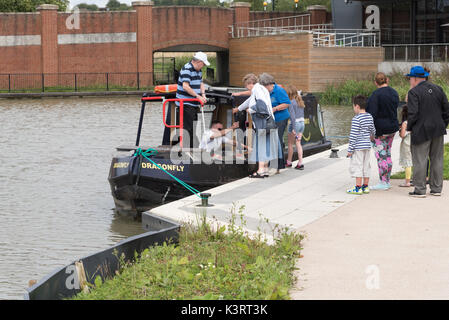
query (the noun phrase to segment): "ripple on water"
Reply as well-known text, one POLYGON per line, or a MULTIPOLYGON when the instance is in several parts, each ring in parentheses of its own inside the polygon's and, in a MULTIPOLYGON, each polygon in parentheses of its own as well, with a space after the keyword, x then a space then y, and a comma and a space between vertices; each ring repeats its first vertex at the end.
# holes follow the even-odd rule
MULTIPOLYGON (((116 146, 134 142, 141 103, 137 97, 127 98, 85 98, 26 100, 0 100, 0 119, 2 124, 0 128, 0 199, 2 206, 0 217, 2 228, 0 235, 0 299, 22 299, 28 280, 41 278, 50 272, 78 258, 108 247, 125 238, 142 232, 140 223, 116 217, 111 210, 114 206, 107 179, 111 159, 116 146)), ((159 144, 162 136, 161 119, 161 108, 153 104, 148 110, 142 140, 150 144, 159 144)))

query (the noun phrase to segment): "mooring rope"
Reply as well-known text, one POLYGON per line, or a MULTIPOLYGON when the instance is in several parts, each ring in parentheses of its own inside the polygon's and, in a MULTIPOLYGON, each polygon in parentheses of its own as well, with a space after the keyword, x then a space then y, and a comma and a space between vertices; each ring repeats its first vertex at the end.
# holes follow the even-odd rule
POLYGON ((151 159, 150 160, 149 156, 155 155, 159 152, 157 150, 150 148, 145 151, 144 152, 141 148, 137 148, 135 153, 134 156, 142 156, 149 161, 155 165, 160 169, 163 171, 188 190, 197 196, 201 199, 203 199, 204 198, 200 196, 200 191, 194 188, 185 182, 178 178, 173 175, 163 168, 158 164, 151 159))

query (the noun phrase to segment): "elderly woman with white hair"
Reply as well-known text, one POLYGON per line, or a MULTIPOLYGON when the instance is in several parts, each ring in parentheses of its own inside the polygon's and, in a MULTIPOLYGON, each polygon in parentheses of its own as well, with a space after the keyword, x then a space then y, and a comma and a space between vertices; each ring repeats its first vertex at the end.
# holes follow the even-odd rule
POLYGON ((252 178, 261 178, 268 177, 268 165, 270 161, 275 160, 281 157, 282 151, 279 142, 278 131, 275 123, 272 105, 269 91, 274 85, 271 80, 267 81, 263 77, 258 83, 246 85, 247 89, 251 91, 251 96, 233 112, 247 110, 252 116, 255 133, 253 140, 253 150, 249 159, 250 162, 258 162, 258 170, 253 174, 249 176, 252 178))

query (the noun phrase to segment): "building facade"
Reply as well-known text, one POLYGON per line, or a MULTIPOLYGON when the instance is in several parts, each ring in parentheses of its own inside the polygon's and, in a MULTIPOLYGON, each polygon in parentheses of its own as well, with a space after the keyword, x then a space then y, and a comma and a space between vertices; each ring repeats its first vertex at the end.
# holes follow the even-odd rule
POLYGON ((372 5, 379 7, 379 22, 382 38, 382 44, 428 44, 449 43, 449 0, 362 0, 361 3, 367 20, 371 11, 366 9, 372 5))

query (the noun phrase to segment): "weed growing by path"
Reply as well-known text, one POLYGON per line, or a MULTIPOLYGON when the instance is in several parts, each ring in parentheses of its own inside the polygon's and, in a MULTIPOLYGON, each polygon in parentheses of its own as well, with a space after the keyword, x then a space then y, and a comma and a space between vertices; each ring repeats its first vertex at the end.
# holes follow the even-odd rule
POLYGON ((97 281, 90 293, 80 293, 75 299, 271 299, 289 299, 288 292, 295 282, 293 273, 301 248, 302 235, 276 225, 272 233, 278 235, 270 246, 260 233, 255 237, 251 237, 242 229, 245 223, 241 207, 238 215, 233 208, 229 224, 216 227, 207 222, 205 215, 199 215, 196 225, 187 223, 182 226, 178 245, 167 243, 146 249, 136 261, 121 270, 120 274, 104 283, 97 281), (236 220, 240 218, 241 225, 237 225, 236 220))

